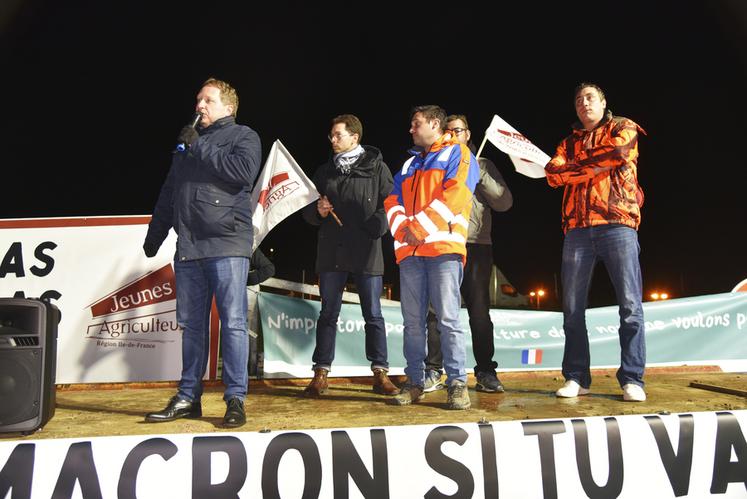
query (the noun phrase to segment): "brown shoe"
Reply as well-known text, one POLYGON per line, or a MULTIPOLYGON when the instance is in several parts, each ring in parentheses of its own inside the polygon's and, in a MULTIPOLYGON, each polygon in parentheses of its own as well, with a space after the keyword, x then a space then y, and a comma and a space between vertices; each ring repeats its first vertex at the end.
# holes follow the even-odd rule
POLYGON ((328 386, 327 376, 328 370, 323 368, 314 369, 315 375, 307 387, 303 391, 302 395, 306 397, 317 397, 326 393, 328 386))
POLYGON ((373 369, 374 380, 372 389, 375 393, 385 395, 395 395, 399 393, 399 389, 391 382, 387 375, 387 370, 382 368, 373 369))

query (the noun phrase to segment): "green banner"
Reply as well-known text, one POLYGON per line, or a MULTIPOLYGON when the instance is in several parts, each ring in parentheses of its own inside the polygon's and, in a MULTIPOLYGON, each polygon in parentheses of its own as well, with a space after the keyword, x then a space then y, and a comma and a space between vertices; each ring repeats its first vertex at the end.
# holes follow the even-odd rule
MULTIPOLYGON (((747 371, 747 293, 726 293, 699 297, 644 303, 644 316, 646 323, 647 365, 717 364, 730 371, 747 371)), ((266 377, 309 377, 320 302, 300 299, 262 292, 258 297, 264 344, 264 372, 266 377)), ((490 313, 494 328, 495 359, 501 371, 531 369, 560 369, 564 343, 562 312, 493 309, 490 313)), ((332 376, 366 375, 370 370, 365 354, 364 321, 358 304, 343 304, 337 327, 336 348, 332 376)), ((618 307, 612 306, 587 310, 587 320, 592 366, 598 368, 619 366, 620 360, 618 307)), ((386 324, 389 362, 393 373, 401 373, 405 363, 402 351, 402 316, 399 307, 381 307, 386 324)), ((474 366, 467 311, 462 308, 460 316, 461 325, 466 334, 468 368, 474 366)))

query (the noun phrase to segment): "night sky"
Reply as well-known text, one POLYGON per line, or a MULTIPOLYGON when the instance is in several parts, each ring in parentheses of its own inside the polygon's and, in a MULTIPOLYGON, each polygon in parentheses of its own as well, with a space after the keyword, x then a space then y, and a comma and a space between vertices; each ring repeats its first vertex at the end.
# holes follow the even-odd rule
MULTIPOLYGON (((407 159, 409 110, 419 104, 439 104, 450 113, 466 114, 478 145, 494 113, 502 117, 551 156, 575 119, 572 90, 580 81, 596 81, 607 93, 608 109, 634 120, 649 133, 640 140, 639 181, 646 195, 639 237, 645 290, 666 289, 676 297, 726 292, 747 275, 745 259, 745 139, 747 108, 747 4, 741 1, 677 2, 507 2, 324 2, 321 8, 313 2, 104 2, 4 0, 0 12, 0 45, 3 115, 0 133, 3 196, 0 218, 150 214, 166 174, 177 133, 192 115, 195 96, 202 82, 212 75, 236 86, 240 99, 238 121, 258 131, 263 143, 263 163, 273 141, 280 138, 309 176, 331 154, 326 136, 331 118, 344 112, 358 115, 364 124, 363 143, 379 147, 393 172, 407 159)), ((522 294, 541 285, 550 290, 559 271, 562 236, 560 221, 561 191, 516 173, 507 156, 488 143, 483 154, 495 162, 514 194, 514 208, 493 218, 495 261, 522 294)), ((261 248, 273 248, 278 277, 299 281, 304 270, 307 282, 314 279, 316 231, 295 214, 271 231, 261 248)), ((599 267, 592 291, 592 306, 614 303, 604 270, 599 267)), ((388 283, 398 281, 388 235, 385 240, 388 283)))

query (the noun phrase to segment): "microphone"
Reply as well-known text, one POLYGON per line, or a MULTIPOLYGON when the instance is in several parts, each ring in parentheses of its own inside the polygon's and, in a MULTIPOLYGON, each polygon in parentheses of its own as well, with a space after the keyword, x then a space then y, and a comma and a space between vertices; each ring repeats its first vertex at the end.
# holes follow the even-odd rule
MULTIPOLYGON (((195 130, 202 117, 202 115, 200 112, 196 112, 191 120, 188 125, 195 130)), ((186 144, 183 142, 179 142, 176 147, 176 151, 180 152, 184 152, 186 149, 186 144)))

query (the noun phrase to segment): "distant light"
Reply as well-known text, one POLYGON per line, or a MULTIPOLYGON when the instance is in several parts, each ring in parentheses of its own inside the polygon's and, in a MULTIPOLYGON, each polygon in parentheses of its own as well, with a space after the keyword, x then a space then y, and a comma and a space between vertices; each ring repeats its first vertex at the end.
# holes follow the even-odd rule
POLYGON ((670 298, 670 296, 667 292, 663 292, 655 291, 650 294, 650 298, 653 300, 666 300, 670 298))
POLYGON ((536 308, 539 309, 540 307, 541 298, 546 295, 544 289, 539 289, 537 290, 533 290, 529 292, 530 297, 534 299, 536 303, 536 308))

